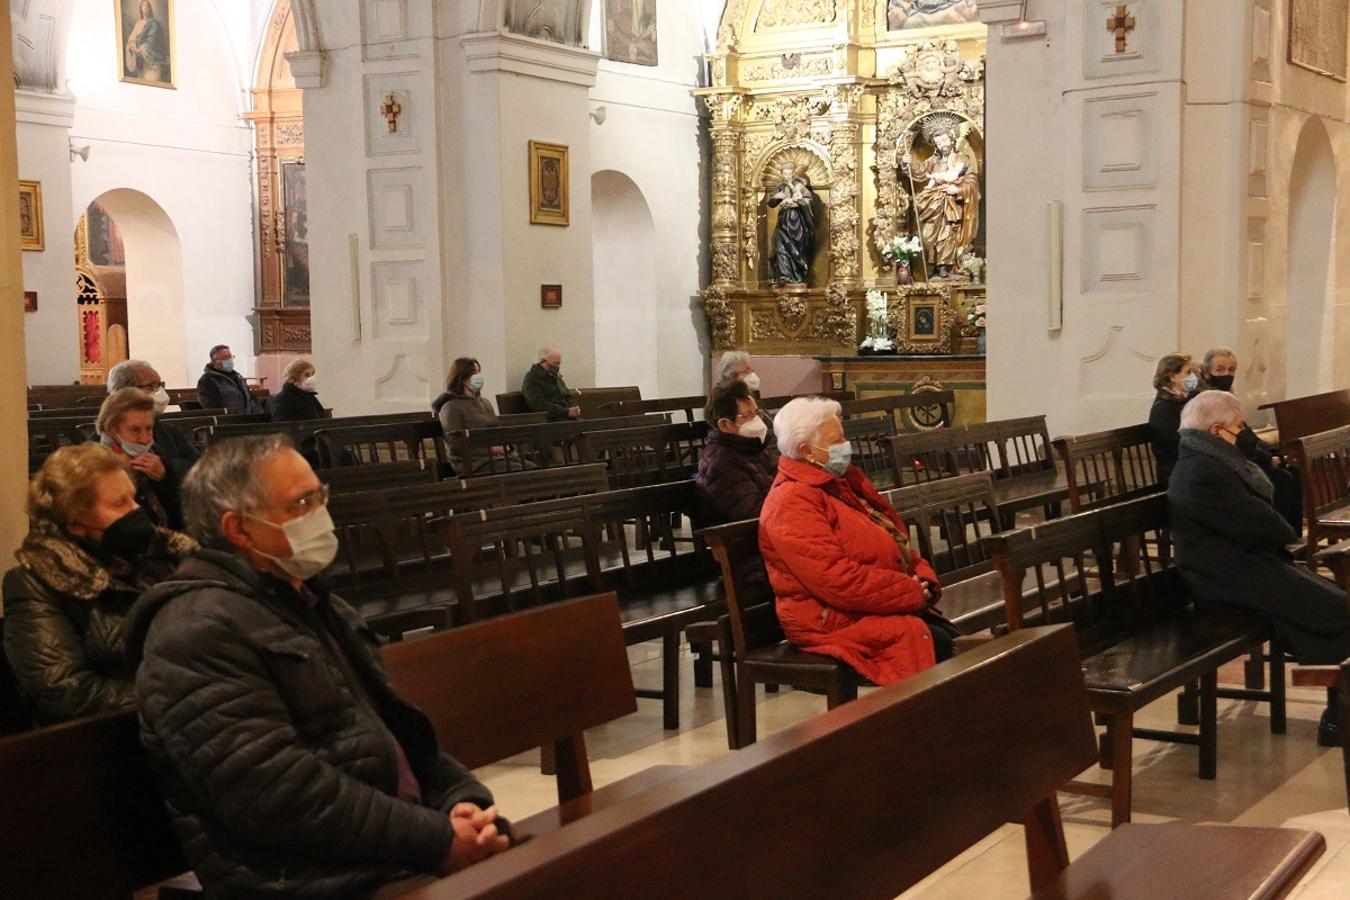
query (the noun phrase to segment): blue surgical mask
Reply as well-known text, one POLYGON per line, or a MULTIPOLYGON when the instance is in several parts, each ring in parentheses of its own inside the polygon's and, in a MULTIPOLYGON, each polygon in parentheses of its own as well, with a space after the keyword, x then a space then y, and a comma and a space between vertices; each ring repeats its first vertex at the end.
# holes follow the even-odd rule
POLYGON ((485 383, 484 378, 481 373, 472 375, 469 380, 468 383, 471 389, 476 392, 481 392, 485 383))
POLYGON ((1191 373, 1184 377, 1181 383, 1185 390, 1189 393, 1194 392, 1198 387, 1199 382, 1198 375, 1192 371, 1191 373))
POLYGON ((234 359, 233 358, 222 361, 221 365, 221 369, 228 373, 234 371, 234 359))
POLYGON ((827 448, 816 445, 811 445, 816 449, 828 452, 828 461, 821 467, 836 477, 843 477, 851 464, 852 448, 850 442, 845 441, 827 448))

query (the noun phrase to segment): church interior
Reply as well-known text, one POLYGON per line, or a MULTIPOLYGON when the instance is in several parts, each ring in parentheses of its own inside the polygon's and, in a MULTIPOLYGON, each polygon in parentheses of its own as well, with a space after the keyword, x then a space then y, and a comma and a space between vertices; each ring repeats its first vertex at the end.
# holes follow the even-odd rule
POLYGON ((0 429, 26 441, 1 445, 0 847, 0 896, 293 897, 1347 897, 1350 878, 1350 226, 1350 0, 9 0, 0 158, 8 226, 0 253, 0 429), (125 510, 89 526, 112 477, 129 484, 125 510), (216 601, 230 569, 261 601, 216 601), (453 764, 461 801, 433 801, 433 782, 453 764), (239 696, 186 716, 237 682, 239 696))

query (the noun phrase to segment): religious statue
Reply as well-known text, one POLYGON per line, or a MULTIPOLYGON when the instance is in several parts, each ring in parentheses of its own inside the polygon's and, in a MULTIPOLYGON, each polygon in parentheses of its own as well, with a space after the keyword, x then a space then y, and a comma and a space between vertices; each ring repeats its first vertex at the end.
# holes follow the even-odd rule
POLYGON ((892 30, 961 24, 979 22, 977 0, 888 0, 888 28, 892 30))
POLYGON ((936 113, 925 118, 919 126, 925 139, 934 149, 928 160, 915 162, 908 151, 901 158, 901 168, 909 177, 914 196, 914 207, 928 269, 928 280, 948 280, 972 246, 979 227, 979 207, 981 195, 977 158, 968 141, 971 124, 953 114, 936 113))
POLYGON ((767 199, 768 208, 778 208, 777 225, 775 229, 770 263, 774 282, 780 285, 806 285, 814 250, 815 234, 815 203, 817 198, 803 172, 790 165, 784 165, 780 171, 782 183, 767 199))

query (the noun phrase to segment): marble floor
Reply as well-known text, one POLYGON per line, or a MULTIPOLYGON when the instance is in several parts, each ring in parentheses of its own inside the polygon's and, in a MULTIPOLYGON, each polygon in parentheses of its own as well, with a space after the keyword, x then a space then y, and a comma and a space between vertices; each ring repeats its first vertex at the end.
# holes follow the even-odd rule
MULTIPOLYGON (((1198 780, 1194 747, 1139 741, 1135 742, 1134 819, 1140 822, 1181 821, 1300 827, 1322 832, 1328 849, 1291 896, 1300 900, 1343 900, 1350 895, 1350 817, 1347 813, 1340 751, 1317 747, 1315 729, 1326 699, 1322 690, 1289 688, 1287 735, 1270 735, 1265 705, 1239 701, 1219 701, 1219 769, 1216 781, 1198 780)), ((638 700, 639 712, 587 733, 593 780, 598 787, 654 765, 698 765, 728 754, 720 688, 695 689, 688 658, 682 661, 681 730, 669 732, 662 729, 660 701, 638 700)), ((903 896, 928 900, 991 900, 1026 896, 1027 874, 1020 826, 1006 825, 956 857, 903 896)), ((504 815, 519 818, 556 804, 554 779, 539 774, 536 752, 485 768, 477 773, 494 792, 504 815)), ((1070 854, 1080 855, 1109 831, 1109 810, 1104 800, 1060 794, 1070 854)), ((786 689, 775 695, 760 694, 757 726, 762 737, 825 711, 823 697, 786 689)), ((630 650, 635 682, 639 687, 660 687, 659 646, 645 645, 630 650)), ((1174 728, 1175 702, 1167 697, 1145 709, 1136 719, 1139 727, 1174 728)), ((1236 664, 1220 674, 1223 682, 1238 683, 1242 673, 1236 664)), ((1102 778, 1094 768, 1082 777, 1102 778)))

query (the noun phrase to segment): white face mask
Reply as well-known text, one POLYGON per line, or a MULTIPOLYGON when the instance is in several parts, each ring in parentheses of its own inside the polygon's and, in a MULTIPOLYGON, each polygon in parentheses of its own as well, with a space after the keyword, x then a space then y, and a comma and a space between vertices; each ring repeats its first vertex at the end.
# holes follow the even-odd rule
POLYGON ((312 375, 302 380, 299 386, 303 390, 312 393, 317 393, 317 384, 315 375, 312 375))
POLYGON ((171 403, 171 397, 165 388, 160 387, 150 396, 155 404, 155 414, 158 415, 164 412, 171 403))
POLYGON ((246 513, 246 517, 284 532, 293 554, 286 558, 273 557, 254 548, 253 552, 272 562, 285 572, 298 579, 305 581, 320 573, 332 563, 337 554, 339 543, 335 533, 335 526, 327 508, 323 506, 308 514, 280 525, 246 513))
POLYGON ((140 444, 129 441, 114 438, 109 435, 105 434, 101 436, 100 440, 103 445, 109 447, 120 447, 124 454, 130 458, 134 458, 150 451, 154 444, 140 444))
POLYGON ((760 379, 757 373, 751 372, 742 379, 752 392, 759 392, 761 384, 760 379))
POLYGON ((738 432, 741 436, 748 438, 755 439, 762 443, 764 441, 768 431, 768 426, 760 416, 756 415, 753 419, 743 424, 739 427, 738 432))

